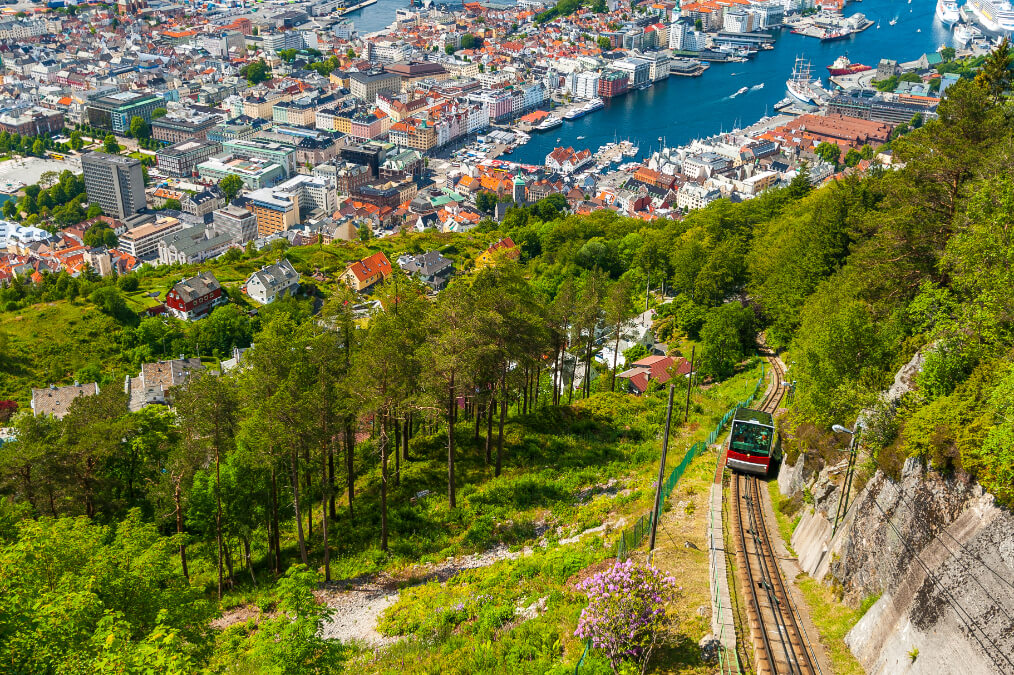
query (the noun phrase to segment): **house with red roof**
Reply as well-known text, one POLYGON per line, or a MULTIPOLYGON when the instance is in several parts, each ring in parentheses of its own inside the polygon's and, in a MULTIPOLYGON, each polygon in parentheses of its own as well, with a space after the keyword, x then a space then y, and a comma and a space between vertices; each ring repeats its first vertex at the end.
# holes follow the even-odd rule
POLYGON ((515 260, 519 259, 520 255, 520 249, 510 237, 506 237, 494 243, 476 259, 476 268, 479 269, 495 265, 497 260, 505 257, 515 260))
POLYGON ((349 265, 341 278, 345 283, 358 292, 365 291, 378 282, 390 276, 392 272, 391 264, 383 252, 378 252, 368 257, 349 265))
POLYGON ((657 382, 660 386, 677 377, 681 377, 690 373, 691 369, 690 363, 681 357, 675 359, 669 356, 652 355, 643 358, 631 364, 631 368, 618 374, 617 377, 627 381, 629 392, 638 395, 643 395, 647 390, 650 382, 657 382))
POLYGON ((550 171, 554 171, 566 174, 574 173, 592 162, 592 153, 587 149, 576 151, 571 147, 558 147, 548 154, 545 161, 545 165, 550 171))

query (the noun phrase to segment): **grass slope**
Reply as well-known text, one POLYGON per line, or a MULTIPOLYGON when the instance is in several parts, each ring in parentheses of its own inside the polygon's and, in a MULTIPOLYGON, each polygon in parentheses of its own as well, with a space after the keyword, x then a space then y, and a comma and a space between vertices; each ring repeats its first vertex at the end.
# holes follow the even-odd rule
POLYGON ((75 374, 87 367, 99 371, 112 371, 125 366, 115 337, 120 328, 116 321, 85 301, 61 301, 27 307, 12 313, 0 313, 0 329, 9 339, 9 356, 0 363, 0 399, 13 399, 26 406, 30 400, 32 387, 41 388, 50 383, 66 383, 74 380, 75 374))
MULTIPOLYGON (((518 671, 536 673, 572 671, 585 645, 572 635, 585 600, 573 584, 614 557, 618 529, 631 524, 651 507, 665 411, 664 392, 643 399, 619 394, 596 394, 571 406, 512 418, 507 429, 506 470, 494 479, 466 424, 457 462, 463 481, 457 509, 447 508, 443 437, 418 438, 412 448, 413 458, 391 495, 392 554, 386 558, 375 549, 377 478, 374 472, 361 478, 357 521, 349 532, 343 522, 338 577, 385 570, 396 572, 417 561, 430 561, 504 545, 516 551, 532 549, 517 558, 461 573, 442 583, 434 581, 406 588, 379 621, 380 632, 403 639, 383 652, 362 647, 355 656, 353 669, 369 672, 469 673, 518 671), (412 506, 408 498, 420 489, 434 490, 432 496, 412 506), (520 611, 534 603, 541 607, 537 617, 524 619, 520 611), (608 526, 567 544, 560 541, 604 524, 608 526)), ((679 620, 674 631, 664 639, 650 672, 708 672, 699 659, 696 643, 708 631, 708 621, 696 612, 708 599, 706 547, 703 540, 708 485, 714 470, 715 455, 707 452, 693 463, 669 500, 659 535, 656 563, 675 574, 683 589, 672 611, 679 620), (699 550, 682 545, 692 541, 699 550)), ((701 439, 729 407, 750 393, 760 369, 753 367, 728 382, 707 391, 694 393, 689 424, 678 429, 671 440, 669 468, 676 465, 693 441, 701 439)), ((581 673, 608 672, 607 663, 593 649, 583 663, 581 673)), ((643 544, 635 556, 646 557, 643 544)))

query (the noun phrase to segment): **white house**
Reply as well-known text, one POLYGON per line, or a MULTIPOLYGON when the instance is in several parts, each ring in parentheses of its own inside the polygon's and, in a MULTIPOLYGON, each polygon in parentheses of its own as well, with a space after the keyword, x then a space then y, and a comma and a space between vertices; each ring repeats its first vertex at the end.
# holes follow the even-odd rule
POLYGON ((288 260, 283 259, 281 262, 265 267, 251 275, 246 281, 245 289, 249 297, 261 304, 268 304, 279 298, 295 294, 299 287, 299 275, 288 260))

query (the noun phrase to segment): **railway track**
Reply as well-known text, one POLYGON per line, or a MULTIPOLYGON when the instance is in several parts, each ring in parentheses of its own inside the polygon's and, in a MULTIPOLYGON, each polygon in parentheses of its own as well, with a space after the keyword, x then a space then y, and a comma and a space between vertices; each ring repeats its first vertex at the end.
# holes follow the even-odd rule
MULTIPOLYGON (((730 493, 730 529, 735 543, 737 576, 742 594, 741 603, 745 608, 754 654, 754 671, 758 674, 820 675, 821 671, 791 600, 775 555, 764 514, 762 496, 762 481, 759 477, 733 472, 730 493)), ((783 366, 777 358, 768 356, 772 374, 772 382, 759 409, 774 414, 785 394, 783 366)))

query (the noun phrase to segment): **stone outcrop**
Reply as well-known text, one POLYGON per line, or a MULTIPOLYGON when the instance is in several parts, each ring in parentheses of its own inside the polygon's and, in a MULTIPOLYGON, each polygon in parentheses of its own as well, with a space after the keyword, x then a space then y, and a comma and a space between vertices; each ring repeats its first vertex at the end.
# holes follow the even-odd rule
POLYGON ((868 673, 958 673, 965 675, 1014 672, 1014 514, 997 506, 977 483, 927 472, 917 460, 908 460, 898 482, 878 472, 865 485, 832 535, 833 520, 840 496, 844 463, 828 467, 804 481, 802 467, 783 465, 778 482, 785 495, 807 490, 813 503, 805 505, 791 541, 803 569, 822 582, 841 590, 847 602, 858 604, 864 597, 881 596, 845 639, 849 647, 868 673))

